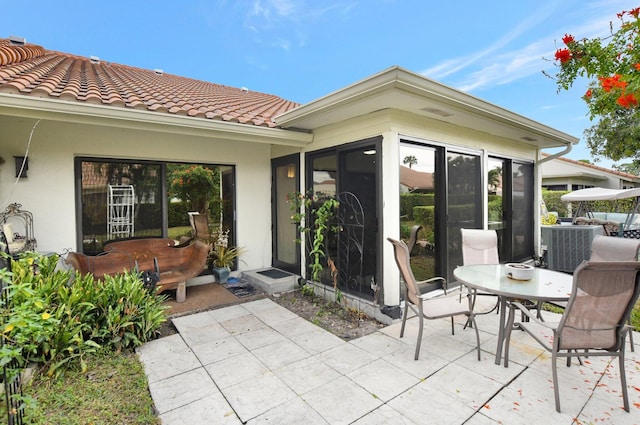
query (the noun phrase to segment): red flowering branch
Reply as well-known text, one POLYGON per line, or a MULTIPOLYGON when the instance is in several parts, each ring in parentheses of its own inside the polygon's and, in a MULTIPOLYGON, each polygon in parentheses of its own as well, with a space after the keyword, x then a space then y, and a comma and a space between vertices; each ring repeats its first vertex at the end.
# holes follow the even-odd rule
POLYGON ((640 7, 627 11, 622 11, 616 15, 617 21, 610 22, 610 35, 603 38, 579 38, 567 33, 561 39, 563 44, 557 47, 553 58, 558 71, 554 78, 559 90, 568 90, 578 78, 585 77, 589 80, 588 89, 582 97, 589 109, 590 118, 597 123, 585 132, 588 144, 594 156, 602 155, 615 160, 632 157, 640 160, 640 7))
POLYGON ((640 7, 627 11, 623 11, 617 14, 619 21, 619 27, 616 31, 612 31, 610 36, 604 39, 595 38, 577 40, 572 34, 566 34, 561 38, 564 46, 557 49, 554 56, 559 69, 556 79, 559 89, 568 89, 578 77, 585 76, 592 79, 589 89, 583 98, 589 106, 592 118, 620 107, 625 108, 632 108, 638 106, 640 82, 640 54, 636 42, 640 37, 640 7))

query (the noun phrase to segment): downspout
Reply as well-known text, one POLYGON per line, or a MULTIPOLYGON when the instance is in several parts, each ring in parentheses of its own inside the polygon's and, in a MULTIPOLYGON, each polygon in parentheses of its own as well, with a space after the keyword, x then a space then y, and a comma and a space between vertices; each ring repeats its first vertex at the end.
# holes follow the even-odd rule
MULTIPOLYGON (((539 160, 534 163, 534 173, 538 182, 537 186, 539 190, 536 191, 537 205, 541 205, 541 177, 539 167, 542 164, 548 161, 555 159, 571 152, 573 143, 569 142, 565 144, 565 149, 552 155, 543 158, 539 160)), ((542 255, 543 251, 541 244, 540 219, 540 214, 536 214, 534 219, 535 227, 538 230, 534 236, 534 242, 536 247, 537 255, 540 256, 542 255)))
POLYGON ((536 161, 535 166, 537 169, 539 165, 562 156, 571 152, 573 143, 569 142, 566 145, 564 150, 549 156, 536 161))

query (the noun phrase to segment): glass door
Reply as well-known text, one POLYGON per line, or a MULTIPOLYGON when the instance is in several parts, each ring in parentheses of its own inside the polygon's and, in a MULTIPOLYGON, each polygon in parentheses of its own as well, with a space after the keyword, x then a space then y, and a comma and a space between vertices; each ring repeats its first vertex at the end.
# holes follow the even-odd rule
POLYGON ((482 228, 483 211, 482 210, 481 162, 480 155, 448 151, 445 147, 410 143, 401 143, 400 148, 400 229, 401 237, 411 248, 411 262, 413 273, 419 281, 437 276, 442 276, 453 281, 453 269, 462 263, 460 228, 482 228))
POLYGON ((497 231, 499 255, 501 262, 519 262, 532 258, 534 253, 533 242, 533 200, 534 194, 533 171, 533 164, 503 158, 489 157, 488 164, 488 179, 487 183, 489 196, 488 203, 488 216, 489 228, 497 231))
POLYGON ((510 178, 504 178, 504 174, 509 172, 509 162, 503 159, 490 157, 488 161, 487 187, 488 191, 488 229, 497 231, 499 258, 505 260, 508 247, 508 232, 508 224, 506 218, 505 211, 508 211, 508 196, 505 196, 510 186, 510 178))
POLYGON ((378 195, 377 172, 377 144, 359 144, 356 148, 339 152, 338 156, 340 169, 338 184, 339 191, 340 213, 338 217, 339 232, 338 239, 338 270, 341 276, 339 284, 342 291, 364 298, 373 298, 372 284, 376 282, 378 262, 378 195))
POLYGON ((272 160, 272 221, 273 225, 272 246, 272 266, 300 275, 300 247, 296 241, 299 237, 296 225, 291 219, 292 210, 288 199, 291 195, 299 192, 299 155, 294 155, 280 158, 272 160))
POLYGON ((447 167, 447 179, 446 183, 447 189, 446 237, 447 243, 447 275, 450 280, 453 276, 453 269, 462 264, 461 233, 460 228, 483 228, 482 193, 481 161, 479 155, 453 152, 449 151, 446 155, 447 167))
MULTIPOLYGON (((327 198, 336 198, 340 204, 338 213, 329 227, 337 229, 337 232, 327 232, 325 243, 327 257, 322 259, 323 269, 319 280, 326 285, 334 286, 343 293, 374 300, 376 293, 374 289, 381 271, 381 265, 378 260, 381 247, 381 240, 378 228, 378 216, 380 208, 379 181, 380 167, 379 157, 381 138, 374 138, 307 154, 306 194, 313 194, 314 204, 312 208, 318 208, 327 198)), ((307 276, 312 275, 307 269, 307 276)), ((307 254, 311 248, 307 246, 307 254)))
POLYGON ((511 221, 511 257, 507 259, 510 261, 521 261, 532 258, 534 254, 534 242, 533 231, 534 227, 533 218, 535 209, 533 201, 534 197, 534 177, 533 164, 521 162, 512 161, 510 173, 511 181, 511 208, 512 214, 511 221))

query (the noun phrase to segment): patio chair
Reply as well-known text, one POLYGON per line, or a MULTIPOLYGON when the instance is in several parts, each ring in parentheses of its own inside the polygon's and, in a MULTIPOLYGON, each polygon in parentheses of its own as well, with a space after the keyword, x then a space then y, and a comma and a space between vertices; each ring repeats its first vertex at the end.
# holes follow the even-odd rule
POLYGON ((192 229, 193 238, 204 242, 209 243, 211 239, 211 235, 209 227, 208 218, 206 214, 201 214, 197 212, 188 212, 190 222, 192 229))
POLYGON ((629 331, 626 323, 640 292, 640 262, 635 261, 623 262, 588 262, 581 263, 574 273, 572 293, 559 323, 544 322, 535 317, 524 305, 512 301, 506 331, 505 354, 504 365, 508 368, 510 338, 514 322, 515 310, 519 309, 523 314, 529 316, 530 322, 521 322, 517 326, 528 333, 551 354, 551 360, 556 410, 560 412, 560 405, 556 361, 557 357, 567 357, 567 367, 571 364, 571 357, 585 356, 580 350, 588 351, 588 356, 616 356, 619 360, 620 375, 623 397, 624 409, 629 413, 629 405, 624 364, 625 338, 629 331))
MULTIPOLYGON (((463 265, 490 264, 499 264, 498 243, 496 230, 470 229, 460 228, 462 239, 462 251, 463 265)), ((475 312, 476 295, 496 297, 496 303, 493 308, 487 311, 474 314, 487 314, 498 309, 499 303, 496 295, 481 291, 472 291, 471 305, 475 312)))
MULTIPOLYGON (((637 261, 640 253, 640 240, 598 235, 593 238, 591 249, 591 253, 589 261, 601 262, 608 261, 637 261)), ((634 352, 635 350, 632 331, 629 334, 629 342, 631 351, 634 352)), ((566 303, 560 302, 551 302, 552 305, 562 308, 566 308, 566 303)))
POLYGON ((457 297, 438 296, 439 294, 446 295, 447 287, 447 280, 441 277, 436 277, 422 281, 416 281, 410 265, 410 256, 408 247, 404 242, 388 238, 387 239, 394 247, 395 260, 406 289, 406 293, 400 336, 403 337, 409 307, 419 317, 419 328, 414 359, 418 361, 425 318, 429 320, 451 317, 452 334, 454 334, 454 316, 465 315, 473 325, 476 335, 477 352, 478 360, 480 360, 480 345, 479 334, 472 309, 470 299, 467 307, 459 301, 457 297))
POLYGON ((410 255, 412 255, 414 249, 417 242, 418 236, 419 231, 422 229, 422 225, 413 225, 410 231, 410 236, 408 241, 407 244, 409 251, 410 255))

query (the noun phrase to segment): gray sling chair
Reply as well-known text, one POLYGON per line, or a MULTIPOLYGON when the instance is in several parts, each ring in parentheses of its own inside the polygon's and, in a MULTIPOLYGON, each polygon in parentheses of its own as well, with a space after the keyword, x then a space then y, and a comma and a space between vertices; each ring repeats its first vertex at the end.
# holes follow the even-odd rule
POLYGON ((521 329, 527 332, 551 354, 551 362, 556 410, 560 412, 560 404, 556 361, 558 357, 567 357, 567 367, 571 362, 571 357, 586 356, 581 350, 588 351, 588 356, 618 356, 624 408, 629 413, 629 405, 624 364, 625 342, 629 329, 626 323, 640 292, 640 262, 635 261, 623 262, 594 262, 588 261, 581 264, 574 272, 572 292, 563 314, 558 323, 544 322, 535 317, 526 307, 516 302, 510 303, 508 323, 506 327, 506 336, 504 365, 508 368, 510 340, 516 308, 529 317, 530 321, 515 324, 521 329))
MULTIPOLYGON (((636 239, 631 239, 607 236, 596 236, 592 242, 591 255, 589 261, 637 261, 640 253, 640 240, 636 239)), ((633 332, 629 332, 630 351, 634 352, 633 332)), ((630 320, 628 324, 630 325, 630 320)))
POLYGON ((410 265, 410 256, 408 246, 402 241, 386 238, 394 247, 395 260, 405 286, 406 292, 400 337, 403 337, 409 307, 419 317, 419 327, 415 355, 415 360, 418 360, 425 318, 429 320, 451 317, 452 334, 454 334, 454 326, 453 317, 461 315, 467 316, 475 329, 478 361, 481 359, 479 334, 472 309, 470 298, 467 305, 460 302, 457 296, 453 297, 437 297, 433 295, 440 290, 446 295, 447 287, 447 280, 441 277, 437 277, 422 281, 416 281, 410 265))
MULTIPOLYGON (((640 240, 608 236, 596 236, 592 241, 590 258, 589 261, 603 262, 604 261, 637 261, 640 253, 640 240)), ((633 353, 635 351, 633 337, 633 333, 629 332, 629 338, 630 348, 633 353)), ((565 302, 551 302, 550 304, 563 308, 567 307, 565 302)))

